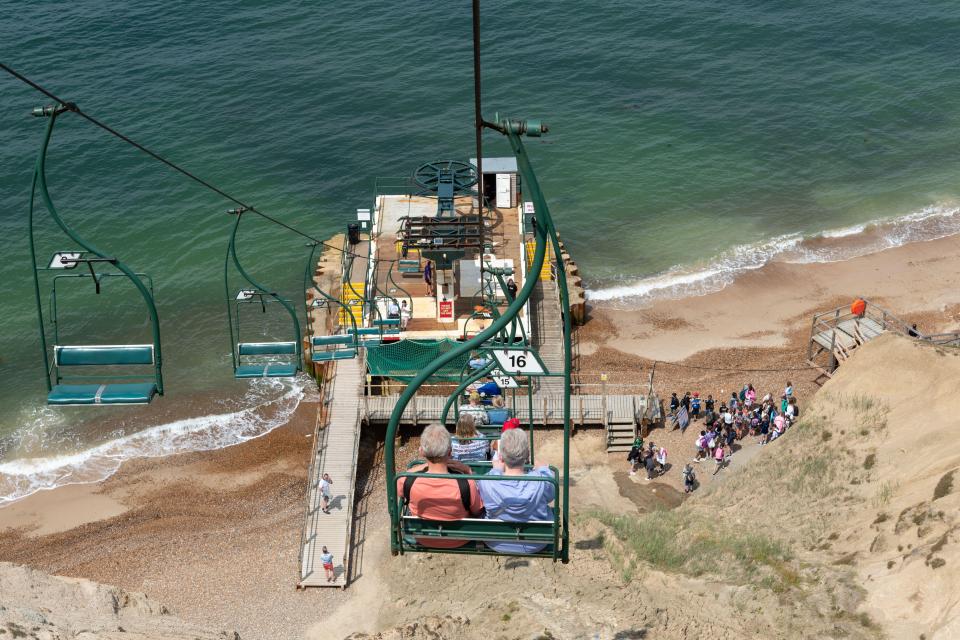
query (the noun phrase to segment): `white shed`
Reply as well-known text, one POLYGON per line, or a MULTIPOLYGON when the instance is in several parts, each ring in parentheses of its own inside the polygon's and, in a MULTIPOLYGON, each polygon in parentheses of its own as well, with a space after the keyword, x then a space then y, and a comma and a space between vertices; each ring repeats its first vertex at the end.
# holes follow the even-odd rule
MULTIPOLYGON (((493 157, 483 159, 482 167, 483 175, 481 181, 486 202, 494 204, 498 208, 517 207, 519 186, 517 165, 515 157, 493 157)), ((477 163, 476 158, 471 158, 470 163, 476 167, 477 163)))

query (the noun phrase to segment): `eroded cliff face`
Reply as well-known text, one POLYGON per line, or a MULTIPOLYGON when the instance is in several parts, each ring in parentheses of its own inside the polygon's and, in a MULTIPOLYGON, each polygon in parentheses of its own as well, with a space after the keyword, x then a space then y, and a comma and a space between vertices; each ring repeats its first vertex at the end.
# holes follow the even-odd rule
POLYGON ((128 592, 120 588, 83 579, 56 576, 18 565, 0 562, 0 638, 31 640, 239 640, 239 635, 232 631, 213 631, 185 622, 174 616, 163 605, 152 600, 142 593, 128 592))

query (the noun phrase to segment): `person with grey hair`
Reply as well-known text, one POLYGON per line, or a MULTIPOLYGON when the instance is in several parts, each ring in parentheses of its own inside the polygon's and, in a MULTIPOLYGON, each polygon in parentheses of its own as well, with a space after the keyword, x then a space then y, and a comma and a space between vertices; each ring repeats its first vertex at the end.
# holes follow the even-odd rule
MULTIPOLYGON (((528 434, 518 427, 504 432, 500 438, 499 455, 488 476, 506 476, 512 479, 479 481, 479 490, 485 506, 487 518, 511 522, 550 521, 554 519, 550 503, 556 499, 555 485, 550 482, 524 480, 524 476, 556 477, 548 465, 542 465, 525 472, 524 466, 530 458, 528 434)), ((491 541, 484 543, 498 553, 536 553, 545 548, 547 544, 516 541, 491 541)))
MULTIPOLYGON (((483 503, 475 481, 467 478, 434 478, 410 476, 397 479, 397 491, 409 509, 409 514, 433 521, 453 521, 481 514, 483 510, 483 503)), ((435 474, 455 474, 467 476, 472 472, 465 464, 451 459, 451 435, 443 425, 431 424, 424 429, 420 439, 420 454, 426 459, 426 463, 412 467, 408 471, 435 474)), ((449 539, 433 539, 417 538, 417 544, 438 548, 455 548, 464 545, 467 540, 449 539)))

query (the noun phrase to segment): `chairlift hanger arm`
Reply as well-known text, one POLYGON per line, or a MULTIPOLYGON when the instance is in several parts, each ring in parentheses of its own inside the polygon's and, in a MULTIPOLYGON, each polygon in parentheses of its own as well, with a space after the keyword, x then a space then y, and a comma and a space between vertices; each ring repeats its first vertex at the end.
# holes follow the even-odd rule
MULTIPOLYGON (((111 264, 136 287, 147 307, 150 320, 152 337, 154 378, 157 393, 163 396, 162 361, 159 318, 152 292, 144 283, 141 277, 120 260, 102 251, 83 238, 64 221, 57 210, 49 193, 46 175, 46 161, 50 143, 57 119, 62 114, 68 112, 81 113, 75 104, 57 100, 60 104, 55 106, 40 107, 33 110, 32 115, 47 118, 47 124, 39 153, 36 161, 32 183, 29 214, 31 265, 33 269, 38 317, 45 366, 49 370, 43 313, 39 293, 39 277, 34 242, 35 194, 38 190, 42 200, 50 216, 61 230, 86 253, 94 254, 94 259, 81 255, 90 268, 90 275, 96 284, 97 294, 100 289, 100 280, 93 267, 94 262, 106 262, 111 264)), ((47 379, 48 392, 53 390, 48 374, 47 379)), ((10 69, 0 63, 6 71, 10 69)))

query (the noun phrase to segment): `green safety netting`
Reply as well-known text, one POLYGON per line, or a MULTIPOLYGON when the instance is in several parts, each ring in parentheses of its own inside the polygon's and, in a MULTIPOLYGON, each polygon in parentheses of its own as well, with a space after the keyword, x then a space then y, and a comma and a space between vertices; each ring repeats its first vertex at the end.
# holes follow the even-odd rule
MULTIPOLYGON (((409 379, 414 377, 432 361, 451 350, 460 343, 449 339, 437 340, 419 340, 405 339, 400 341, 367 348, 366 358, 369 374, 401 379, 409 379)), ((459 380, 470 356, 466 353, 454 359, 431 376, 431 380, 441 380, 446 381, 459 380)))

